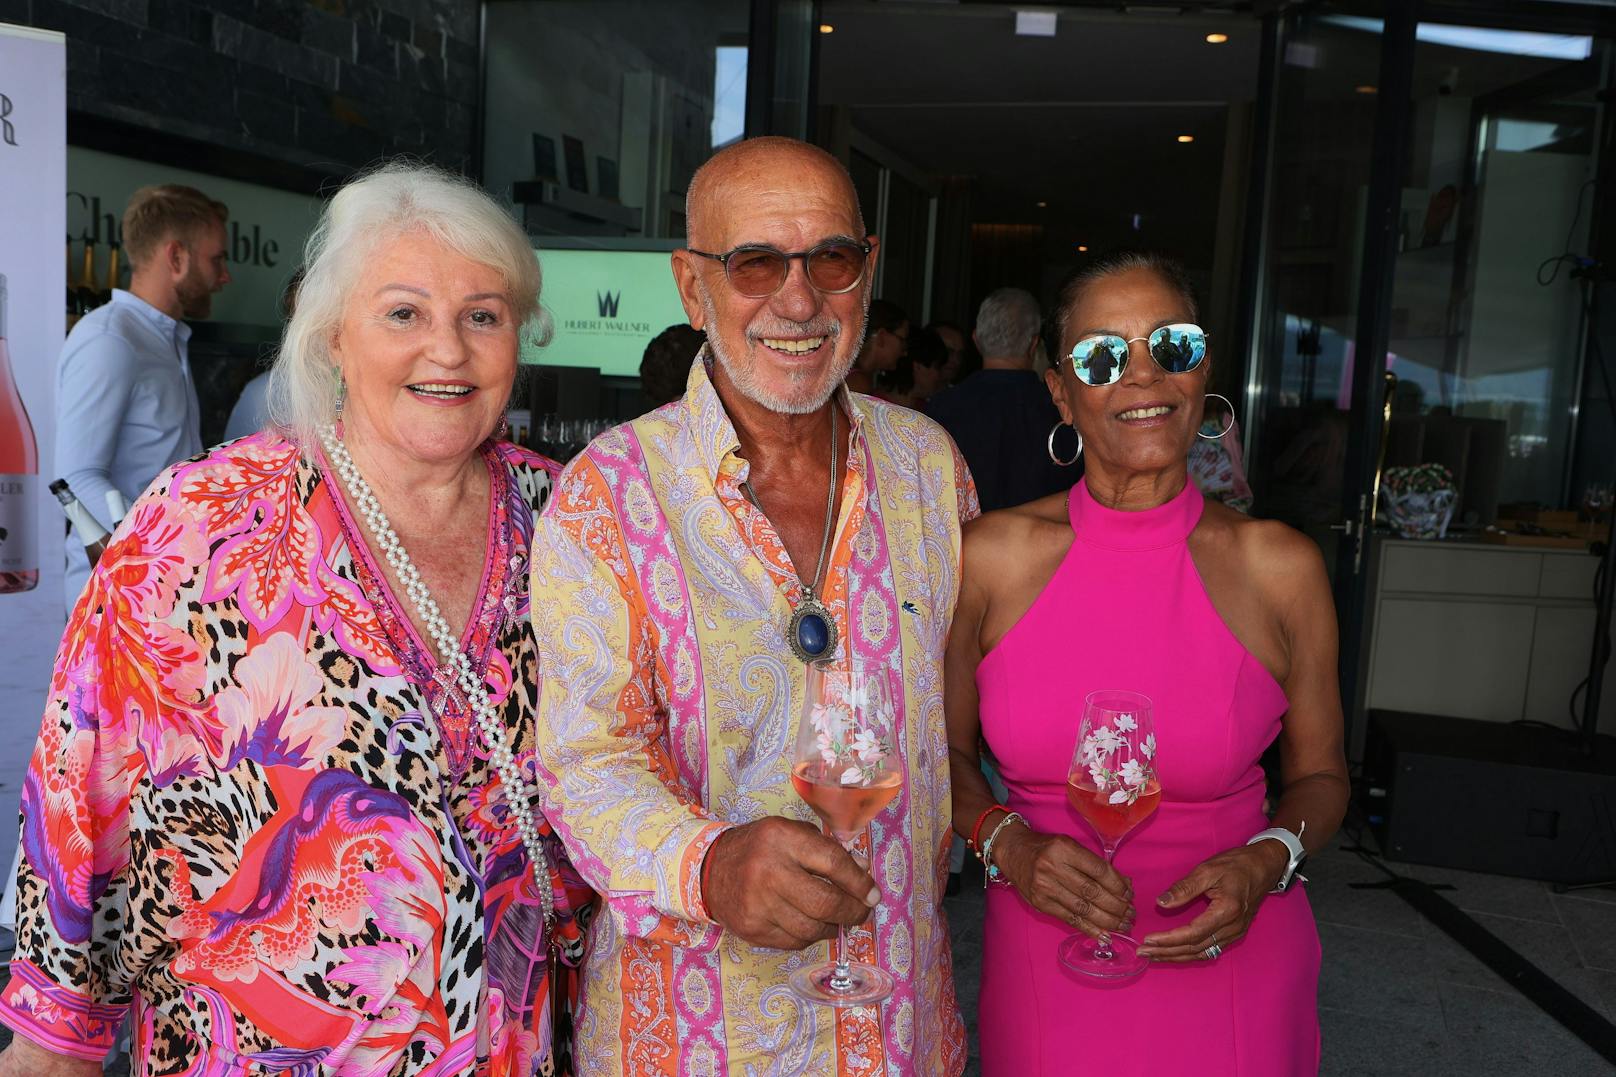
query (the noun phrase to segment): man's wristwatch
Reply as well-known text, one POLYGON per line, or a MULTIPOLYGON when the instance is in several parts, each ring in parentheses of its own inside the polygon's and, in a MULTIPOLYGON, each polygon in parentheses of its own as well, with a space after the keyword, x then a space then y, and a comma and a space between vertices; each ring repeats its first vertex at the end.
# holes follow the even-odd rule
POLYGON ((1270 893, 1284 893, 1295 878, 1306 882, 1305 877, 1298 874, 1298 870, 1304 862, 1307 855, 1299 836, 1305 832, 1306 824, 1304 820, 1298 832, 1294 834, 1288 830, 1278 827, 1267 829, 1253 836, 1246 844, 1253 845, 1266 840, 1273 840, 1281 842, 1289 852, 1288 862, 1276 885, 1270 893))

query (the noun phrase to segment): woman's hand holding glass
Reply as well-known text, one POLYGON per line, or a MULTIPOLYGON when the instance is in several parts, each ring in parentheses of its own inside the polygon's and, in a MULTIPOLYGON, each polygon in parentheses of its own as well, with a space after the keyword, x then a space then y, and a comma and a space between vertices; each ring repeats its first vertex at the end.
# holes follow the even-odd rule
POLYGON ((1164 910, 1178 909, 1200 896, 1210 903, 1196 918, 1181 927, 1144 936, 1138 952, 1156 962, 1191 962, 1208 960, 1207 952, 1213 945, 1225 950, 1247 933, 1266 895, 1275 887, 1289 860, 1284 846, 1274 841, 1265 841, 1221 852, 1198 865, 1157 899, 1158 907, 1164 910))
POLYGON ((1132 884, 1110 864, 1068 836, 1034 831, 1019 823, 1012 823, 993 843, 993 861, 1003 876, 1033 907, 1098 939, 1105 933, 1130 930, 1135 919, 1132 884))

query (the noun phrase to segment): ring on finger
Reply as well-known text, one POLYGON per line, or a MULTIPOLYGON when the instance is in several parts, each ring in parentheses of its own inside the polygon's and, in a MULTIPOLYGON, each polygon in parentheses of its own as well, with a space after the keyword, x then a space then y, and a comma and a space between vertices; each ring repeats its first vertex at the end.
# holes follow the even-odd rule
POLYGON ((1223 948, 1215 941, 1205 949, 1202 953, 1205 958, 1209 961, 1214 961, 1222 954, 1223 948))

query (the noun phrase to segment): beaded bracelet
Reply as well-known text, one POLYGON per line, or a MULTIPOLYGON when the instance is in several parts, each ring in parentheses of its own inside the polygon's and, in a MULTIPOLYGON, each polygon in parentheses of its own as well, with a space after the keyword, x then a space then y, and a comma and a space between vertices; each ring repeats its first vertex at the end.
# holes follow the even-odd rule
POLYGON ((1002 873, 998 867, 992 863, 992 845, 1001 831, 1009 824, 1014 821, 1020 821, 1025 825, 1025 820, 1018 812, 1010 811, 996 826, 983 845, 981 858, 986 870, 984 876, 984 889, 989 881, 1002 881, 1002 873))
POLYGON ((979 815, 972 830, 971 835, 967 842, 968 847, 978 859, 982 859, 982 848, 978 841, 983 823, 990 814, 996 811, 1009 813, 1010 809, 1001 804, 996 803, 991 805, 979 815))

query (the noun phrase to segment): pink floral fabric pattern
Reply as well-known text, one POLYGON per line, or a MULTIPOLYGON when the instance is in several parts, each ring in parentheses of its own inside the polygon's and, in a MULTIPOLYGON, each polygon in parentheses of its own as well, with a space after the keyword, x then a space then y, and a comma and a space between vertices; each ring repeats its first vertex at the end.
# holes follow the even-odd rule
MULTIPOLYGON (((136 1074, 528 1075, 552 1072, 552 987, 532 871, 496 774, 466 707, 398 607, 322 469, 277 434, 262 432, 170 469, 141 498, 105 553, 70 620, 53 674, 52 696, 24 786, 17 951, 0 1005, 0 1021, 51 1050, 100 1059, 132 1011, 136 1074)), ((463 644, 503 715, 521 765, 532 769, 537 660, 527 628, 526 550, 557 466, 505 443, 482 447, 492 481, 485 580, 463 644)), ((591 897, 546 826, 560 926, 554 941, 576 963, 591 897)))

